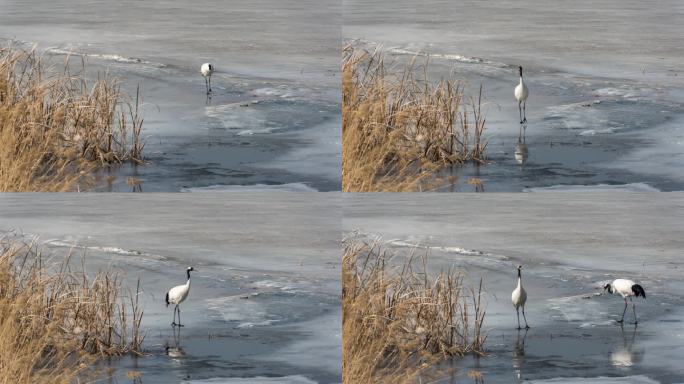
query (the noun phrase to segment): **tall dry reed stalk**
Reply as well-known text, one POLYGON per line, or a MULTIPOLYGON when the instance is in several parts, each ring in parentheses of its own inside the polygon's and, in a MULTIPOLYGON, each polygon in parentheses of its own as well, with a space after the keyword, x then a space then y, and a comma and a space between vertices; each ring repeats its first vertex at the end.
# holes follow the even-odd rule
POLYGON ((484 137, 485 119, 481 109, 483 90, 481 86, 478 98, 466 99, 463 84, 453 79, 443 80, 433 85, 427 77, 427 61, 421 75, 413 58, 402 71, 388 70, 383 53, 378 50, 372 52, 356 49, 351 45, 344 49, 343 72, 342 112, 343 130, 342 135, 343 149, 342 170, 343 190, 347 192, 402 191, 428 190, 439 186, 445 182, 436 178, 436 172, 447 165, 471 162, 484 163, 487 143, 484 137))
POLYGON ((26 243, 4 236, 0 241, 0 355, 0 383, 71 383, 78 378, 91 377, 97 373, 90 367, 101 357, 132 353, 140 354, 144 337, 140 328, 143 312, 138 301, 140 291, 139 282, 136 291, 124 291, 119 275, 112 270, 102 271, 89 278, 82 269, 72 269, 69 256, 60 262, 52 263, 43 258, 35 243, 26 243))
POLYGON ((9 48, 0 48, 0 191, 64 191, 87 188, 93 182, 92 173, 99 168, 128 161, 141 164, 144 145, 142 134, 142 118, 139 113, 139 91, 134 100, 126 102, 118 81, 105 73, 91 84, 86 78, 84 69, 77 75, 71 75, 69 62, 65 63, 63 72, 45 67, 41 58, 34 51, 16 50, 9 48))
POLYGON ((445 358, 470 354, 483 354, 486 337, 482 329, 485 314, 484 305, 481 301, 482 281, 477 289, 464 286, 462 275, 452 270, 444 271, 432 277, 427 270, 427 256, 417 258, 413 253, 402 263, 392 266, 392 256, 376 242, 370 243, 351 238, 345 241, 345 249, 343 259, 343 383, 377 383, 381 382, 410 383, 435 373, 433 369, 436 363, 445 358))

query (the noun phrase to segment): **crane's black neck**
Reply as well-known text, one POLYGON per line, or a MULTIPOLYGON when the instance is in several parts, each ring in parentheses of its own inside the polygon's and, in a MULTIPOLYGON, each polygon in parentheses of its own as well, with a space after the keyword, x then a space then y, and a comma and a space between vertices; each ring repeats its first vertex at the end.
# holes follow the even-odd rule
POLYGON ((189 281, 190 279, 190 274, 191 270, 187 270, 187 277, 189 281))
POLYGON ((521 65, 519 68, 519 72, 521 79, 523 76, 523 69, 521 65))
POLYGON ((521 271, 522 270, 518 269, 518 278, 521 278, 521 271))

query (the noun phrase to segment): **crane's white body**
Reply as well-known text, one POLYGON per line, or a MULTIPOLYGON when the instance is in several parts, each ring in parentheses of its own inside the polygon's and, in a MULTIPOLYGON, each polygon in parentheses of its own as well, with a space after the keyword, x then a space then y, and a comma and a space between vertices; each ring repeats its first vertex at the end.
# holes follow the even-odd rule
POLYGON ((516 310, 518 318, 518 329, 521 329, 520 325, 519 316, 519 310, 522 309, 523 315, 525 321, 526 329, 529 329, 526 319, 525 312, 525 306, 527 298, 527 294, 522 284, 521 273, 522 266, 518 266, 518 275, 517 286, 512 293, 511 298, 513 304, 516 310))
POLYGON ((617 321, 620 323, 624 322, 624 318, 628 304, 627 299, 628 297, 633 306, 634 324, 638 323, 635 306, 635 304, 632 300, 632 297, 636 296, 640 296, 645 299, 646 295, 642 286, 629 279, 617 279, 610 283, 605 285, 603 290, 607 290, 609 293, 622 296, 625 304, 621 319, 617 321))
POLYGON ((529 95, 529 90, 523 79, 522 75, 520 78, 519 84, 515 87, 514 91, 514 95, 517 101, 520 102, 525 102, 527 99, 529 95))
POLYGON ((213 73, 213 67, 211 63, 204 63, 203 65, 202 63, 200 70, 201 74, 205 77, 210 77, 213 73))
POLYGON ((514 90, 514 95, 519 104, 520 122, 522 124, 526 122, 526 101, 529 95, 529 90, 523 79, 523 71, 522 67, 519 67, 520 78, 519 83, 514 90))
POLYGON ((522 287, 521 278, 518 278, 518 281, 516 289, 512 292, 512 297, 511 295, 513 305, 517 309, 524 306, 526 302, 527 298, 527 294, 524 288, 522 287))
POLYGON ((168 302, 171 304, 177 305, 183 302, 187 297, 189 293, 190 289, 190 280, 189 278, 185 284, 176 286, 172 288, 168 291, 168 302))
POLYGON ((613 290, 613 294, 618 294, 625 298, 632 296, 634 296, 634 292, 632 291, 632 287, 636 284, 634 281, 626 279, 616 279, 611 283, 613 290))
POLYGON ((190 276, 190 272, 194 271, 194 267, 190 267, 186 269, 187 275, 187 281, 185 284, 176 286, 172 288, 166 293, 166 297, 165 299, 167 307, 171 304, 175 304, 174 311, 174 315, 173 319, 172 326, 177 326, 182 327, 180 319, 180 309, 179 305, 187 298, 190 290, 191 280, 190 276), (178 314, 178 323, 175 322, 176 318, 176 311, 178 314))
POLYGON ((205 63, 201 65, 200 72, 205 79, 205 83, 207 90, 207 94, 211 93, 211 77, 214 71, 214 66, 210 63, 205 63))

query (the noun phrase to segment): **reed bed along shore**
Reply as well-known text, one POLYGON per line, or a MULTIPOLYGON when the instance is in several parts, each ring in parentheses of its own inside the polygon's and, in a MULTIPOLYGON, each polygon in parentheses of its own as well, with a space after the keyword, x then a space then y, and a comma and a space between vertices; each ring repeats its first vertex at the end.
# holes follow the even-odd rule
POLYGON ((141 347, 144 337, 140 327, 143 311, 138 302, 140 286, 133 290, 124 289, 119 274, 112 270, 101 271, 91 276, 86 275, 82 264, 75 270, 68 254, 64 260, 54 262, 43 257, 36 243, 27 243, 11 238, 0 238, 0 348, 4 351, 0 355, 0 383, 73 383, 97 377, 99 372, 91 367, 101 358, 125 354, 142 354, 141 347))
POLYGON ((462 83, 454 79, 446 79, 433 84, 428 78, 427 60, 423 66, 416 65, 416 57, 401 69, 396 69, 396 65, 385 65, 385 55, 379 50, 369 52, 349 45, 344 49, 342 118, 343 124, 342 143, 342 168, 343 190, 347 192, 400 191, 430 190, 444 184, 445 180, 439 180, 436 175, 439 170, 449 165, 471 162, 484 163, 487 142, 484 136, 486 120, 481 109, 483 92, 482 86, 477 97, 467 97, 462 83))
POLYGON ((485 313, 484 304, 481 300, 482 282, 475 288, 465 286, 462 275, 456 271, 450 270, 431 275, 427 270, 427 255, 418 258, 413 252, 403 262, 399 262, 377 242, 368 243, 354 238, 346 239, 343 260, 343 383, 391 382, 396 383, 414 383, 440 373, 435 370, 435 365, 446 358, 471 354, 484 354, 485 335, 482 329, 485 313))
POLYGON ((0 191, 67 191, 88 189, 95 181, 94 172, 105 167, 127 162, 142 163, 144 144, 142 129, 143 119, 139 112, 140 99, 139 91, 133 100, 122 93, 119 82, 107 74, 100 75, 96 80, 91 82, 86 78, 84 62, 77 74, 72 74, 68 60, 61 70, 45 65, 43 59, 33 51, 19 50, 9 48, 0 48, 0 191))

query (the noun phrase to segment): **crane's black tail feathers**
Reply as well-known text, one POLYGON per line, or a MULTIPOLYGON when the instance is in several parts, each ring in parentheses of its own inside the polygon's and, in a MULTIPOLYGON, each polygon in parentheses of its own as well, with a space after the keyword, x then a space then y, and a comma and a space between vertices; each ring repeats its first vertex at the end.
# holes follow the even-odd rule
POLYGON ((636 297, 642 296, 640 297, 646 298, 646 294, 643 288, 643 287, 638 284, 635 284, 632 286, 632 290, 636 297))
POLYGON ((169 298, 169 294, 167 291, 165 299, 166 303, 166 307, 168 307, 169 303, 170 305, 169 298))

